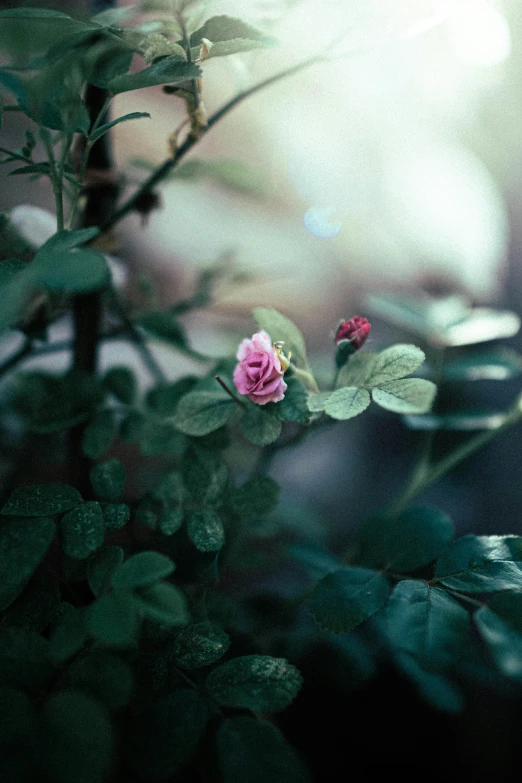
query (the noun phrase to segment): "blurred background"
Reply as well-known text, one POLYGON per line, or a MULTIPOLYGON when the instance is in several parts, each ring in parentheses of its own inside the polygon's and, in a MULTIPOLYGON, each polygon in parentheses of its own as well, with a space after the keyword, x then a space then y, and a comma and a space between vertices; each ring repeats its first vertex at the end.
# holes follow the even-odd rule
MULTIPOLYGON (((231 275, 219 288, 213 308, 188 315, 185 322, 194 347, 216 355, 234 352, 239 340, 254 329, 249 314, 253 305, 272 305, 289 316, 301 326, 317 366, 332 372, 333 335, 338 319, 358 313, 374 321, 369 347, 376 350, 394 341, 415 341, 415 336, 386 324, 365 305, 367 293, 417 294, 421 292, 463 294, 476 303, 522 311, 522 272, 520 262, 522 150, 522 6, 515 0, 349 0, 241 0, 215 0, 208 4, 207 15, 236 14, 279 39, 276 48, 214 59, 204 64, 204 101, 209 114, 235 94, 267 76, 315 54, 327 54, 329 59, 278 83, 242 103, 201 140, 177 175, 161 187, 161 207, 144 221, 134 214, 116 229, 115 252, 129 264, 132 282, 146 275, 156 283, 161 303, 174 303, 190 294, 199 271, 226 258, 231 275)), ((348 538, 363 514, 390 500, 409 469, 420 437, 396 418, 375 412, 322 433, 305 446, 276 459, 273 469, 281 479, 290 506, 297 496, 326 522, 333 538, 348 538)), ((522 532, 518 452, 522 436, 509 431, 428 492, 426 500, 443 504, 462 532, 522 532)), ((118 125, 113 132, 118 171, 131 188, 168 154, 167 138, 184 119, 184 103, 157 88, 121 94, 115 101, 114 116, 131 111, 150 111, 152 119, 118 125)), ((20 226, 35 220, 20 204, 51 210, 51 191, 44 178, 32 183, 20 176, 6 180, 4 166, 0 208, 13 208, 20 226)), ((518 390, 518 379, 500 385, 496 380, 458 386, 453 392, 481 408, 505 408, 518 390)), ((172 379, 198 366, 159 344, 154 349, 172 379)), ((23 115, 7 113, 3 132, 4 146, 21 145, 25 128, 23 115)), ((131 349, 112 343, 103 350, 102 363, 134 359, 131 349)), ((30 3, 82 15, 88 13, 88 3, 30 3)), ((142 19, 151 20, 167 5, 158 0, 142 19)), ((463 437, 459 434, 439 437, 443 449, 463 437)), ((52 217, 39 214, 42 232, 52 230, 52 217)), ((54 359, 56 366, 68 366, 66 355, 54 359)))

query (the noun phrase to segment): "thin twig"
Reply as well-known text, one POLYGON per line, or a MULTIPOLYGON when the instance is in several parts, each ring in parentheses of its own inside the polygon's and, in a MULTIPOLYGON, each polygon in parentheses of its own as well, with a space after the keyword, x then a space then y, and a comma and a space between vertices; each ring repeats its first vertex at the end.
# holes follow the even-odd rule
POLYGON ((219 375, 214 375, 216 380, 230 397, 239 405, 245 409, 247 408, 246 404, 237 397, 234 393, 223 380, 219 375))

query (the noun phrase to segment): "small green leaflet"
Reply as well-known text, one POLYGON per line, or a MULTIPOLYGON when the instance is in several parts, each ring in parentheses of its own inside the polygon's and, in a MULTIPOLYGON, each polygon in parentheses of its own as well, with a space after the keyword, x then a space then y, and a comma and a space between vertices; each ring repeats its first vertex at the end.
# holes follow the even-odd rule
POLYGON ((210 552, 220 550, 225 541, 225 533, 222 521, 216 512, 212 509, 204 509, 200 511, 194 511, 189 514, 187 525, 187 531, 190 538, 198 550, 204 552, 210 552))
POLYGON ((55 534, 55 526, 52 520, 45 517, 33 518, 26 518, 4 519, 0 524, 0 609, 5 609, 14 601, 21 592, 46 554, 55 534))
POLYGON ((415 372, 423 363, 425 359, 425 354, 420 349, 413 345, 405 344, 397 344, 379 353, 374 360, 366 382, 369 386, 382 388, 382 383, 401 379, 415 372))
POLYGON ((386 621, 387 635, 394 648, 414 656, 418 661, 429 669, 442 669, 451 665, 464 653, 470 630, 469 614, 458 602, 441 589, 432 587, 423 582, 415 580, 403 580, 397 584, 390 597, 386 611, 386 621))
POLYGON ((63 516, 60 525, 64 552, 70 556, 79 559, 84 559, 101 546, 103 542, 105 533, 105 527, 102 510, 97 502, 90 501, 78 506, 63 516))
POLYGON ((200 436, 208 434, 226 424, 236 409, 237 405, 231 398, 219 392, 191 392, 182 398, 178 405, 174 419, 174 423, 178 430, 187 435, 200 436))
POLYGON ((146 112, 131 112, 99 127, 89 135, 89 141, 93 144, 112 128, 120 123, 135 119, 143 118, 145 117, 150 118, 150 114, 146 112))
POLYGON ((253 406, 249 406, 241 416, 240 424, 241 430, 246 439, 255 445, 260 446, 265 446, 275 442, 281 433, 282 428, 282 424, 280 420, 253 406))
POLYGON ((343 633, 351 630, 383 607, 387 600, 389 592, 389 585, 387 579, 381 572, 359 567, 347 567, 328 574, 317 584, 308 602, 309 609, 321 627, 336 633, 343 633))
POLYGON ((382 407, 393 412, 407 414, 424 413, 430 410, 436 393, 436 386, 431 381, 415 378, 383 382, 379 388, 372 389, 372 397, 375 402, 382 407))
POLYGON ((204 621, 189 626, 181 631, 176 638, 173 648, 173 654, 176 660, 176 664, 185 669, 195 669, 213 664, 225 654, 230 646, 230 639, 228 635, 220 626, 208 621, 204 621))
POLYGON ((481 636, 486 643, 497 666, 507 676, 522 681, 522 592, 507 592, 497 594, 488 604, 477 611, 474 616, 474 621, 481 636))
POLYGON ((354 387, 344 387, 333 392, 328 398, 324 404, 324 411, 333 418, 339 420, 346 420, 356 416, 363 412, 370 405, 370 396, 368 391, 354 387))
POLYGON ((123 550, 117 546, 109 546, 99 550, 93 558, 89 560, 87 571, 88 582, 92 592, 97 597, 106 591, 110 589, 112 576, 118 567, 122 564, 124 556, 123 550))
POLYGON ((229 660, 212 671, 206 681, 206 687, 212 697, 222 706, 247 709, 256 712, 276 712, 282 710, 292 702, 301 687, 302 678, 298 670, 285 659, 262 655, 247 655, 229 660))
POLYGON ((140 589, 135 595, 138 607, 144 616, 164 626, 170 626, 185 625, 189 619, 187 603, 184 594, 177 588, 169 583, 162 582, 140 589))
POLYGON ((126 476, 125 466, 118 460, 113 458, 93 466, 90 471, 90 481, 96 495, 102 500, 114 502, 119 499, 125 488, 126 476))
POLYGON ((175 569, 175 565, 171 559, 160 553, 152 551, 144 551, 132 556, 122 564, 114 571, 111 581, 112 587, 119 589, 124 588, 132 588, 149 586, 170 575, 175 569))
POLYGON ((9 516, 51 516, 68 511, 82 502, 82 498, 78 490, 65 484, 52 483, 48 484, 28 485, 15 489, 2 509, 1 514, 9 516))

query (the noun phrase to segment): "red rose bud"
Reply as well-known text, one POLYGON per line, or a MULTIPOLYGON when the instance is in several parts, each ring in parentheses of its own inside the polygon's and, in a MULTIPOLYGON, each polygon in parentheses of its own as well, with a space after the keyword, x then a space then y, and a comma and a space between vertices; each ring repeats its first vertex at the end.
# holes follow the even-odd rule
POLYGON ((358 350, 362 347, 369 335, 371 329, 371 325, 365 317, 354 316, 353 318, 347 321, 342 321, 337 330, 335 339, 337 346, 341 340, 349 340, 354 350, 358 350))
POLYGON ((344 367, 351 355, 363 346, 371 330, 371 325, 366 318, 355 316, 347 321, 342 321, 338 327, 335 338, 337 346, 336 359, 336 364, 338 368, 344 367))

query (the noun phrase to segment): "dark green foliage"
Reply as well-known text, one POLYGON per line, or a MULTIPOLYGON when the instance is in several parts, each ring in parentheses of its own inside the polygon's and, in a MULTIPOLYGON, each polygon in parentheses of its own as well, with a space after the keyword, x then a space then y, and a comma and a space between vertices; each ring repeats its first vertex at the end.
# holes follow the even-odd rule
POLYGON ((63 376, 55 376, 37 372, 22 374, 18 377, 15 389, 13 404, 23 417, 29 429, 35 432, 44 434, 57 432, 68 428, 87 420, 92 414, 99 399, 100 391, 97 381, 91 376, 78 370, 74 370, 63 376))
POLYGON ((358 567, 351 567, 342 569, 329 574, 317 584, 308 602, 309 608, 320 626, 328 630, 340 633, 351 630, 383 607, 387 600, 389 592, 389 585, 385 576, 380 572, 358 567))
POLYGON ((243 414, 240 422, 241 430, 246 439, 255 445, 260 446, 265 446, 274 442, 280 435, 282 428, 281 421, 261 410, 257 407, 251 406, 243 414))
POLYGON ((283 735, 275 725, 257 718, 242 715, 227 719, 221 724, 216 737, 219 766, 225 783, 268 783, 305 783, 311 779, 304 764, 292 746, 288 744, 283 735))
POLYGON ((95 597, 97 597, 111 588, 112 584, 112 578, 115 572, 123 562, 124 556, 124 552, 120 547, 114 546, 110 546, 100 550, 89 560, 87 573, 89 585, 95 597))
POLYGON ((504 675, 522 681, 522 592, 498 593, 488 604, 477 611, 474 616, 475 624, 481 636, 487 645, 496 664, 504 675))
MULTIPOLYGON (((16 599, 23 589, 44 557, 55 535, 55 526, 51 519, 43 517, 33 519, 16 517, 13 521, 5 518, 0 519, 0 609, 5 609, 16 599)), ((16 512, 20 508, 29 505, 34 509, 37 505, 34 492, 30 496, 19 491, 12 494, 7 506, 16 512)))
POLYGON ((104 454, 111 445, 116 435, 118 427, 116 413, 112 410, 104 410, 96 413, 86 427, 83 436, 82 448, 85 455, 91 459, 97 459, 104 454))
POLYGON ((219 550, 223 545, 225 541, 225 533, 222 521, 216 512, 212 509, 205 509, 201 511, 194 511, 189 514, 187 522, 187 530, 190 538, 198 550, 205 552, 210 552, 219 550))
POLYGON ((143 779, 165 779, 174 775, 193 758, 204 733, 209 715, 207 706, 203 698, 192 690, 184 689, 175 692, 158 700, 149 708, 134 717, 129 732, 126 753, 129 769, 143 779))
POLYGON ((468 535, 459 539, 440 556, 436 564, 435 575, 446 586, 459 591, 471 593, 485 593, 509 590, 522 589, 522 538, 515 536, 478 536, 468 535))
POLYGON ((62 611, 61 599, 58 585, 49 579, 44 581, 34 577, 13 604, 6 610, 3 616, 3 622, 6 627, 21 627, 41 633, 45 631, 49 625, 57 620, 62 611))
POLYGON ((45 704, 41 717, 41 725, 39 753, 39 763, 44 774, 55 783, 102 783, 110 767, 113 750, 113 732, 109 717, 104 707, 79 691, 63 691, 55 694, 45 704))
POLYGON ((23 628, 8 628, 0 631, 0 683, 31 689, 38 688, 51 679, 56 673, 51 658, 51 651, 49 641, 34 631, 23 628))
POLYGON ((230 495, 230 502, 231 506, 236 513, 241 516, 254 516, 268 514, 276 508, 280 492, 280 487, 275 480, 269 477, 264 476, 257 478, 253 478, 241 487, 231 490, 230 495))
POLYGON ((199 447, 193 447, 183 461, 182 472, 184 485, 193 502, 210 506, 217 506, 221 504, 228 480, 228 468, 219 455, 207 449, 199 447))
POLYGON ((1 687, 0 692, 0 742, 7 744, 21 740, 27 742, 34 733, 36 728, 36 709, 31 699, 26 692, 10 687, 1 687))
POLYGON ((137 392, 137 381, 133 372, 125 366, 111 368, 106 374, 103 379, 103 386, 107 389, 120 401, 126 404, 132 404, 135 400, 137 392))
POLYGON ((46 484, 31 485, 20 487, 12 492, 7 502, 2 509, 1 513, 8 516, 31 516, 42 517, 59 514, 69 510, 82 502, 81 494, 74 488, 64 484, 52 483, 46 484))
POLYGON ((133 645, 136 641, 139 627, 138 618, 138 608, 134 597, 129 591, 119 590, 112 593, 107 593, 103 595, 90 605, 86 613, 88 630, 101 645, 112 647, 125 647, 133 645))
POLYGON ((110 710, 119 710, 126 706, 131 699, 134 685, 134 678, 130 666, 123 660, 113 653, 106 650, 93 648, 86 653, 83 657, 79 657, 67 670, 62 684, 65 689, 81 691, 110 710))
POLYGON ((162 384, 150 390, 146 397, 147 405, 156 413, 161 416, 174 416, 178 403, 182 397, 192 390, 197 380, 196 378, 189 376, 171 384, 162 384))
POLYGON ((397 517, 377 516, 371 517, 362 524, 359 534, 360 553, 359 558, 362 563, 371 567, 382 567, 401 572, 409 572, 431 563, 452 540, 454 534, 453 525, 449 517, 437 509, 419 506, 410 508, 397 517))
POLYGON ((404 580, 396 586, 389 600, 386 612, 387 634, 392 645, 402 652, 411 654, 428 670, 440 670, 451 665, 464 653, 469 640, 470 624, 468 612, 453 598, 440 588, 432 587, 420 581, 404 580))
POLYGON ((160 579, 170 575, 175 569, 174 563, 167 557, 157 552, 147 551, 134 555, 117 567, 112 576, 111 584, 115 588, 131 588, 148 586, 153 584, 160 579))
POLYGON ((302 679, 297 669, 284 658, 275 658, 264 655, 248 655, 232 659, 213 670, 207 679, 206 686, 211 696, 222 706, 248 709, 257 712, 277 712, 288 706, 294 699, 302 684, 302 679))
POLYGON ((183 82, 189 79, 196 78, 201 75, 201 69, 196 65, 185 61, 176 56, 172 56, 161 60, 142 70, 137 73, 119 76, 110 81, 108 86, 110 91, 115 94, 163 84, 170 84, 183 82))
POLYGON ((182 508, 167 510, 160 516, 158 524, 159 529, 164 535, 169 536, 177 532, 182 526, 184 519, 184 512, 182 508))
POLYGON ((184 595, 179 589, 168 583, 162 582, 146 587, 140 588, 136 595, 137 607, 144 616, 164 626, 172 626, 185 625, 188 620, 188 614, 187 603, 184 595))
POLYGON ((63 549, 69 556, 79 559, 84 559, 101 546, 104 540, 105 528, 102 511, 98 503, 91 501, 78 506, 64 516, 60 523, 62 538, 63 549))
POLYGON ((135 323, 141 327, 152 336, 175 346, 186 347, 187 341, 184 329, 174 314, 168 311, 147 312, 135 319, 135 323))
POLYGON ((450 713, 460 713, 464 706, 464 698, 459 688, 448 678, 444 675, 427 670, 421 666, 416 658, 406 654, 401 654, 396 657, 396 662, 402 671, 415 685, 421 696, 436 709, 450 713))
POLYGON ((300 381, 296 378, 291 376, 285 377, 285 381, 288 387, 283 400, 277 403, 267 403, 264 407, 265 412, 283 421, 289 421, 304 424, 308 422, 310 415, 308 408, 308 393, 300 381))
POLYGON ((220 428, 228 422, 238 405, 228 396, 220 392, 194 391, 184 396, 178 404, 174 420, 176 426, 183 434, 194 436, 202 436, 220 428))
POLYGON ((90 472, 90 477, 91 483, 96 494, 101 500, 110 501, 117 501, 123 493, 125 487, 126 475, 124 466, 118 459, 110 459, 93 467, 90 472))
POLYGON ((106 529, 113 531, 122 529, 130 518, 130 509, 126 504, 120 503, 110 503, 104 505, 103 509, 104 521, 106 529))
POLYGON ((189 626, 178 634, 173 649, 177 665, 185 669, 195 669, 210 665, 220 659, 227 651, 230 645, 230 639, 227 633, 217 624, 206 621, 189 626))
POLYGON ((87 637, 87 629, 85 611, 67 604, 50 637, 50 656, 53 661, 59 662, 63 662, 67 660, 77 653, 82 647, 87 637))

